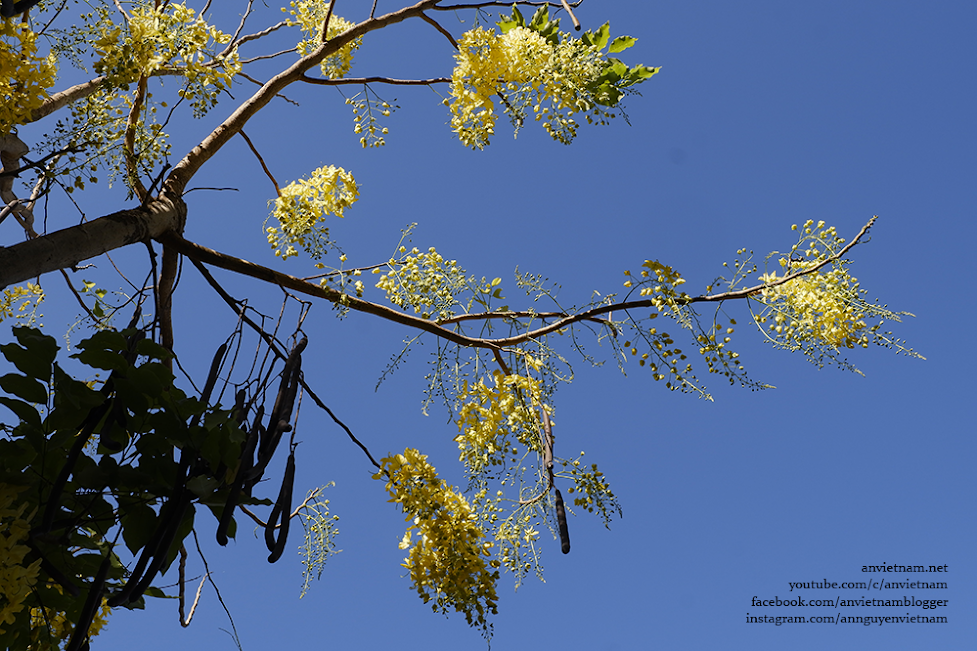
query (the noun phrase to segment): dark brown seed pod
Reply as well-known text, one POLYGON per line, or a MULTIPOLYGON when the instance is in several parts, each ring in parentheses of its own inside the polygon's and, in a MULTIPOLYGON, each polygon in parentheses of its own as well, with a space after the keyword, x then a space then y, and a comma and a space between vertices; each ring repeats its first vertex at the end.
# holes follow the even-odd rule
POLYGON ((569 553, 570 549, 570 544, 565 507, 563 499, 559 489, 555 489, 556 503, 556 512, 560 538, 561 542, 561 549, 563 554, 569 553))
POLYGON ((64 651, 81 651, 88 646, 88 632, 100 605, 106 577, 111 564, 111 555, 106 555, 103 559, 96 574, 69 642, 64 651))
POLYGON ((284 550, 288 534, 295 470, 294 450, 288 458, 280 494, 267 523, 265 530, 265 541, 271 553, 268 558, 268 563, 274 563, 280 558, 284 550), (277 541, 275 537, 276 522, 280 521, 277 541))
POLYGON ((227 532, 242 491, 247 480, 247 476, 253 465, 254 459, 254 453, 260 433, 260 408, 259 411, 259 418, 255 420, 247 441, 242 451, 237 472, 222 513, 216 533, 217 542, 222 546, 226 546, 228 542, 227 532))

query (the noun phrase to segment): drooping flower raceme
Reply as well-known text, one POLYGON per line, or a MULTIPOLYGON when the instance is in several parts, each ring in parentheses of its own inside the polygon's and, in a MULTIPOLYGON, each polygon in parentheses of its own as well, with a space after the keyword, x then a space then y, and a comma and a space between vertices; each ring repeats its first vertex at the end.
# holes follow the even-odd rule
MULTIPOLYGON (((388 269, 378 280, 376 287, 385 291, 390 302, 404 309, 411 309, 424 318, 449 319, 454 313, 452 308, 458 304, 457 296, 469 286, 464 271, 455 260, 447 260, 432 247, 424 253, 415 247, 409 253, 403 245, 399 252, 408 254, 397 260, 391 258, 388 262, 388 269)), ((373 273, 380 274, 382 269, 378 268, 373 273)))
POLYGON ((231 36, 210 25, 184 4, 171 4, 158 7, 145 6, 132 9, 125 28, 114 25, 109 21, 99 25, 102 33, 93 46, 101 58, 95 65, 96 71, 107 76, 112 85, 122 85, 134 81, 141 76, 149 76, 166 67, 178 68, 187 81, 186 87, 180 91, 180 96, 192 102, 195 116, 199 117, 216 104, 218 95, 231 86, 232 79, 241 69, 236 48, 220 59, 212 59, 214 45, 230 43, 231 36))
POLYGON ((12 128, 29 120, 32 111, 40 106, 48 95, 47 91, 55 83, 57 71, 56 61, 53 54, 43 57, 37 55, 37 36, 26 23, 17 24, 13 19, 0 19, 0 96, 4 97, 0 105, 0 136, 8 133, 12 128))
MULTIPOLYGON (((659 69, 640 66, 630 68, 618 60, 604 56, 603 47, 608 46, 609 28, 605 24, 597 33, 587 32, 579 40, 558 31, 558 20, 549 21, 547 7, 541 7, 530 23, 514 8, 513 17, 504 17, 500 24, 502 34, 479 27, 466 32, 459 41, 450 90, 452 98, 448 103, 452 114, 452 127, 464 145, 477 149, 485 148, 494 132, 497 119, 495 99, 501 101, 517 132, 530 113, 555 140, 568 145, 575 137, 578 124, 573 116, 584 115, 587 121, 605 123, 627 88, 656 74, 659 69)), ((610 43, 608 53, 618 52, 631 46, 636 39, 620 37, 610 43)))
POLYGON ((281 189, 280 196, 273 201, 272 217, 278 221, 279 227, 270 226, 266 228, 267 237, 276 254, 284 259, 298 254, 294 246, 301 246, 315 259, 320 258, 332 244, 327 227, 323 225, 325 216, 331 214, 343 218, 345 209, 350 207, 358 199, 359 193, 353 175, 342 168, 330 166, 318 168, 311 173, 308 180, 300 179, 281 189))
MULTIPOLYGON (((304 57, 311 53, 322 44, 322 25, 329 11, 330 3, 319 0, 298 0, 290 3, 291 9, 287 11, 293 18, 289 19, 289 25, 300 25, 307 38, 297 43, 297 52, 304 57)), ((354 51, 360 47, 363 38, 357 38, 342 47, 335 53, 325 58, 319 65, 324 77, 331 79, 341 78, 351 69, 354 51)), ((329 21, 326 39, 331 39, 353 27, 354 23, 332 14, 329 21)))
POLYGON ((400 545, 401 549, 411 549, 402 566, 408 569, 415 589, 425 603, 434 599, 433 610, 447 613, 450 607, 464 614, 469 624, 480 628, 487 637, 492 633, 487 617, 497 612, 496 583, 498 579, 497 561, 488 561, 493 543, 484 539, 485 535, 478 523, 478 516, 464 497, 438 477, 435 469, 417 449, 407 448, 404 453, 381 459, 381 470, 374 478, 387 480, 386 487, 392 501, 401 505, 411 523, 400 545))
POLYGON ((17 497, 24 489, 0 483, 0 634, 5 633, 5 627, 15 623, 17 616, 25 607, 24 601, 30 596, 32 588, 37 581, 41 560, 39 559, 25 566, 23 562, 30 549, 26 543, 28 538, 30 514, 25 515, 28 503, 17 504, 17 497))
POLYGON ((470 474, 476 475, 491 467, 503 464, 507 457, 514 457, 518 452, 510 437, 529 449, 539 449, 539 439, 536 419, 533 412, 541 405, 541 390, 537 380, 519 375, 504 375, 497 370, 492 377, 495 386, 488 386, 483 379, 473 383, 463 382, 463 394, 458 398, 461 405, 456 422, 460 433, 455 439, 459 447, 460 458, 470 474))
MULTIPOLYGON (((843 348, 868 347, 869 343, 894 348, 909 355, 918 356, 880 328, 886 319, 898 321, 906 312, 896 313, 880 305, 865 301, 866 292, 850 274, 845 260, 837 259, 815 271, 771 287, 765 287, 750 297, 765 307, 753 316, 773 345, 790 350, 800 350, 821 365, 824 356, 857 370, 836 359, 836 352, 843 348), (879 322, 873 325, 866 323, 869 318, 878 318, 879 322)), ((785 272, 781 277, 773 272, 763 273, 759 279, 765 283, 772 283, 787 276, 801 273, 840 253, 845 243, 834 227, 826 227, 823 221, 808 220, 802 227, 798 243, 793 246, 789 255, 780 257, 778 262, 785 272)))

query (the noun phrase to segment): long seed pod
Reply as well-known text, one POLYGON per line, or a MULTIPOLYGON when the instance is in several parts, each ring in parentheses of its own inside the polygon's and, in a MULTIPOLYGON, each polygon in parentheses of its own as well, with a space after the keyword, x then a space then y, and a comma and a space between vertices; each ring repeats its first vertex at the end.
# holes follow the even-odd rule
POLYGON ((247 479, 247 475, 253 464, 255 450, 261 429, 259 420, 256 418, 241 455, 237 472, 222 513, 216 533, 217 542, 222 546, 226 546, 228 542, 227 532, 242 490, 247 479))
MULTIPOLYGON (((223 343, 219 347, 216 352, 211 365, 206 382, 200 396, 200 401, 206 405, 209 404, 210 396, 216 384, 221 364, 227 350, 227 344, 223 343)), ((199 414, 192 418, 189 424, 191 428, 197 425, 200 419, 199 414)))
POLYGON ((100 605, 106 577, 111 564, 111 554, 104 557, 95 576, 78 620, 75 624, 74 630, 65 651, 81 651, 87 644, 88 632, 100 605))
MULTIPOLYGON (((273 408, 270 414, 268 430, 269 438, 261 442, 259 458, 269 458, 274 454, 267 454, 268 449, 273 447, 270 443, 276 433, 277 423, 282 419, 289 420, 291 413, 291 407, 285 415, 285 406, 289 402, 288 395, 294 385, 297 385, 297 379, 296 366, 300 366, 301 353, 309 343, 307 337, 303 336, 291 350, 285 364, 282 374, 279 388, 273 408)), ((292 395, 292 403, 295 395, 292 395)))
POLYGON ((171 499, 161 508, 159 522, 152 538, 143 548, 142 552, 131 572, 129 578, 120 591, 113 595, 107 602, 110 607, 118 607, 138 598, 142 593, 134 595, 138 585, 148 572, 147 567, 153 557, 157 554, 162 542, 167 538, 171 529, 175 532, 179 525, 178 520, 182 518, 182 511, 171 499))
POLYGON ((157 548, 156 553, 141 580, 128 597, 129 602, 139 599, 150 586, 153 580, 162 568, 166 560, 180 526, 183 520, 190 503, 186 498, 181 498, 176 508, 171 524, 157 548))
POLYGON ((267 523, 265 530, 265 541, 271 553, 268 558, 268 563, 275 563, 281 556, 284 550, 289 528, 293 485, 294 485, 295 465, 294 451, 292 451, 288 458, 281 491, 267 523), (274 535, 277 521, 281 519, 277 540, 274 535))
POLYGON ((556 503, 556 512, 560 538, 561 542, 561 549, 563 554, 568 554, 570 550, 570 544, 567 521, 565 507, 563 499, 559 489, 555 489, 556 503))

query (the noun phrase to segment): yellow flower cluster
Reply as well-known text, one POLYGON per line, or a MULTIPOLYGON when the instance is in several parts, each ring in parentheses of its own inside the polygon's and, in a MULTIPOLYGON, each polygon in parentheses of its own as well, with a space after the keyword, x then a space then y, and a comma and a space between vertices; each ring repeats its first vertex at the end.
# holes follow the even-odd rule
MULTIPOLYGON (((30 651, 59 651, 71 639, 75 626, 65 612, 61 612, 48 608, 32 608, 31 613, 31 643, 29 647, 30 651)), ((107 598, 103 598, 101 606, 96 613, 88 630, 88 635, 92 637, 97 636, 105 626, 112 609, 107 605, 107 598)), ((55 584, 51 587, 61 593, 62 586, 55 584)))
POLYGON ((435 469, 418 450, 407 448, 404 453, 382 459, 380 472, 373 479, 387 479, 386 488, 393 502, 400 504, 411 522, 400 545, 401 549, 411 548, 403 566, 408 569, 416 591, 425 603, 434 600, 433 610, 446 613, 450 607, 464 614, 469 625, 478 626, 487 637, 491 634, 491 626, 486 619, 488 615, 497 613, 496 583, 499 576, 497 561, 487 561, 494 543, 484 540, 485 534, 478 524, 478 516, 463 496, 438 477, 435 469))
MULTIPOLYGON (((676 288, 686 282, 679 273, 669 266, 664 265, 656 260, 646 260, 643 264, 644 269, 640 273, 641 279, 650 279, 638 281, 637 286, 640 286, 639 296, 655 296, 653 302, 660 312, 666 307, 675 307, 678 301, 687 299, 688 295, 683 292, 677 292, 676 288), (659 283, 654 285, 650 284, 651 273, 659 283)), ((629 278, 623 285, 628 288, 636 286, 635 282, 629 278)), ((626 271, 625 276, 631 276, 630 271, 626 271)))
MULTIPOLYGON (((287 11, 293 18, 288 21, 289 25, 299 25, 308 38, 297 44, 297 52, 304 57, 311 53, 322 44, 322 26, 329 11, 330 3, 319 0, 297 0, 290 3, 291 9, 287 11)), ((357 38, 344 46, 334 54, 327 57, 319 64, 324 77, 331 79, 341 78, 351 69, 354 51, 360 47, 363 38, 357 38)), ((330 18, 326 38, 331 39, 345 32, 355 24, 333 14, 330 18)))
POLYGON ((464 382, 459 402, 463 403, 456 421, 460 432, 455 438, 460 450, 460 458, 471 475, 480 474, 489 467, 503 464, 507 456, 514 456, 519 452, 509 439, 510 435, 528 448, 539 449, 539 439, 534 411, 541 405, 541 392, 538 380, 518 375, 504 375, 497 370, 492 377, 495 387, 487 386, 482 378, 476 383, 464 382))
MULTIPOLYGON (((812 344, 824 344, 835 349, 841 348, 868 347, 869 334, 875 330, 865 324, 866 311, 873 308, 864 302, 857 280, 850 276, 843 261, 836 261, 824 271, 820 270, 779 285, 762 289, 754 298, 764 305, 765 309, 755 316, 757 323, 767 324, 768 334, 778 346, 794 349, 812 344)), ((785 269, 785 275, 801 272, 818 264, 841 249, 845 241, 839 237, 834 227, 825 228, 823 220, 814 225, 813 219, 804 224, 801 239, 792 249, 790 257, 781 257, 778 264, 785 269)), ((765 283, 771 283, 783 277, 772 272, 762 274, 759 279, 765 283)))
POLYGON ((26 23, 17 24, 11 19, 0 19, 0 94, 3 98, 0 108, 0 136, 9 133, 12 128, 29 120, 32 111, 40 106, 48 95, 47 90, 55 83, 57 71, 56 60, 53 54, 43 57, 37 55, 37 36, 26 23))
POLYGON ((0 297, 0 321, 13 316, 20 318, 29 317, 29 321, 32 321, 38 306, 44 298, 43 288, 34 283, 28 283, 26 287, 21 286, 5 289, 0 297), (25 313, 33 302, 33 307, 29 315, 25 313), (14 305, 20 300, 20 305, 14 305))
POLYGON ((17 614, 24 609, 24 603, 37 580, 41 561, 39 559, 27 566, 23 565, 24 558, 30 550, 24 542, 27 540, 33 513, 25 517, 27 502, 16 506, 17 498, 23 488, 0 483, 0 635, 5 632, 4 627, 15 623, 17 614))
POLYGON ((299 179, 282 189, 279 197, 275 200, 271 216, 278 221, 279 227, 266 227, 267 239, 275 251, 275 255, 286 259, 297 254, 296 245, 303 247, 314 259, 320 258, 331 244, 328 233, 328 228, 322 225, 324 217, 330 213, 343 218, 345 209, 350 207, 358 199, 359 191, 352 174, 341 168, 330 166, 315 169, 308 179, 299 179))
POLYGON ((576 134, 577 125, 572 116, 579 112, 603 111, 596 106, 586 87, 600 76, 604 66, 599 48, 575 40, 564 34, 558 43, 549 42, 538 33, 524 27, 516 27, 502 34, 478 27, 465 33, 460 40, 450 91, 453 99, 450 103, 453 129, 466 146, 483 149, 493 134, 497 118, 493 96, 499 95, 506 105, 505 111, 518 123, 522 123, 526 107, 531 106, 535 117, 553 138, 568 144, 576 134))
MULTIPOLYGON (((628 279, 622 284, 633 291, 637 289, 641 297, 649 297, 658 312, 652 312, 649 318, 654 319, 663 313, 679 322, 683 328, 692 329, 692 320, 686 305, 689 295, 676 289, 686 282, 676 270, 655 260, 646 260, 638 277, 627 271, 623 273, 628 279)), ((667 332, 660 332, 655 326, 645 330, 637 329, 636 337, 649 345, 649 351, 640 354, 639 366, 648 365, 655 381, 666 380, 666 386, 669 390, 698 391, 705 396, 692 372, 692 367, 682 349, 674 346, 675 342, 667 332), (662 366, 649 358, 656 357, 662 366)), ((639 348, 628 341, 624 343, 625 350, 632 356, 639 356, 639 348)))
POLYGON ((396 107, 379 98, 371 99, 367 90, 345 100, 346 105, 351 105, 354 118, 354 134, 361 135, 360 143, 363 148, 379 147, 385 145, 385 137, 389 132, 388 128, 380 125, 376 116, 389 117, 391 113, 396 107))
POLYGON ((94 42, 95 50, 102 58, 95 65, 96 71, 107 76, 114 85, 124 85, 168 67, 178 68, 187 81, 186 87, 180 91, 180 96, 192 101, 195 115, 201 115, 214 105, 220 92, 230 87, 233 78, 241 69, 236 48, 225 57, 218 60, 209 59, 209 46, 230 43, 231 36, 210 25, 184 4, 162 5, 155 8, 148 6, 135 8, 130 13, 124 34, 122 28, 108 21, 98 24, 102 35, 94 42))
MULTIPOLYGON (((421 252, 416 247, 398 261, 392 258, 387 262, 389 271, 381 276, 376 284, 377 288, 384 290, 390 302, 404 309, 413 308, 414 312, 426 319, 447 319, 454 315, 452 309, 457 303, 456 295, 467 287, 465 272, 455 260, 446 261, 432 246, 427 252, 421 252)), ((406 247, 400 246, 400 253, 407 253, 406 247)), ((382 273, 380 268, 372 270, 374 274, 382 273)))
POLYGON ((562 462, 564 467, 569 467, 569 472, 565 471, 561 476, 569 475, 576 485, 569 488, 567 492, 574 495, 574 504, 583 508, 592 513, 597 512, 607 527, 614 513, 621 517, 622 511, 603 473, 599 471, 596 464, 591 464, 589 468, 582 466, 579 459, 572 462, 562 462))

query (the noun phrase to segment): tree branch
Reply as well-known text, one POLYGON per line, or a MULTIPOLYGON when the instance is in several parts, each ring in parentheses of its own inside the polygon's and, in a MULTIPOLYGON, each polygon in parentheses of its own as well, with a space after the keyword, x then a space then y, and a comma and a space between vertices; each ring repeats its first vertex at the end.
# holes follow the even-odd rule
MULTIPOLYGON (((526 1, 516 0, 515 2, 501 1, 492 1, 477 3, 461 4, 431 7, 432 10, 443 11, 450 11, 466 9, 478 9, 490 7, 510 7, 514 5, 536 7, 547 6, 552 7, 563 8, 566 3, 560 2, 546 2, 526 1)), ((577 7, 581 4, 583 0, 578 0, 569 4, 570 7, 577 7)))
POLYGON ((310 77, 304 75, 298 80, 306 83, 332 86, 377 83, 381 83, 393 85, 431 85, 437 83, 451 83, 451 78, 445 77, 411 80, 380 77, 351 78, 331 79, 322 79, 310 77))
POLYGON ((167 196, 151 200, 147 205, 121 211, 9 247, 0 247, 0 289, 52 271, 73 266, 82 261, 126 245, 157 237, 170 230, 181 231, 185 222, 187 211, 186 205, 180 197, 167 196))
POLYGON ((494 341, 469 337, 442 327, 434 322, 397 311, 391 308, 360 299, 329 288, 309 283, 300 279, 245 260, 224 254, 192 242, 173 232, 167 232, 155 238, 162 243, 173 248, 189 258, 284 287, 300 293, 324 299, 358 311, 379 316, 388 320, 425 331, 462 346, 493 349, 498 347, 494 341))
POLYGON ((283 89, 303 76, 305 72, 315 66, 350 42, 368 33, 419 15, 423 11, 434 6, 439 0, 423 0, 414 5, 380 17, 366 20, 323 44, 314 51, 271 79, 249 99, 245 101, 219 126, 173 167, 164 185, 165 191, 180 196, 187 184, 197 171, 224 146, 229 139, 244 127, 248 120, 263 108, 283 89))

